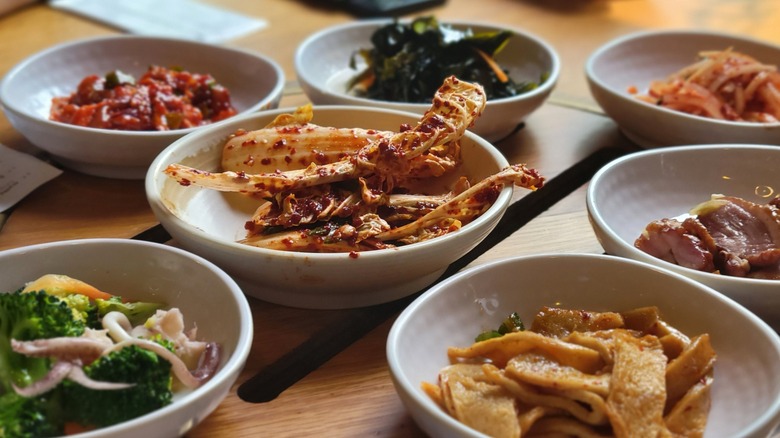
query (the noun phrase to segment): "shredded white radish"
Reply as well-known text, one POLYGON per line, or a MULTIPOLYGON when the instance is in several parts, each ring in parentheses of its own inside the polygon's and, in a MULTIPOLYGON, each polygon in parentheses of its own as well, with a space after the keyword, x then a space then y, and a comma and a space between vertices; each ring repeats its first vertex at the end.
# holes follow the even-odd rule
POLYGON ((752 57, 729 48, 721 51, 703 51, 699 53, 701 60, 672 74, 664 80, 652 81, 647 94, 637 96, 643 100, 671 109, 705 117, 735 121, 742 121, 766 123, 780 121, 780 93, 775 92, 780 85, 780 76, 775 65, 763 64, 752 57))

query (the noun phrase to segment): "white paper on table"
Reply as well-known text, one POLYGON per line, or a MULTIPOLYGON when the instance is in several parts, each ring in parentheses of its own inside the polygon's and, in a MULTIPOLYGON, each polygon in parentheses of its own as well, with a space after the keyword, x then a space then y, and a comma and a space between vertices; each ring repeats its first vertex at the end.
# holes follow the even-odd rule
POLYGON ((220 43, 264 28, 267 24, 266 20, 248 16, 211 5, 207 5, 193 0, 50 0, 51 6, 87 17, 135 34, 144 35, 172 37, 190 39, 210 43, 220 43))
POLYGON ((61 170, 28 154, 20 152, 0 144, 0 212, 6 211, 38 187, 61 174, 61 170))

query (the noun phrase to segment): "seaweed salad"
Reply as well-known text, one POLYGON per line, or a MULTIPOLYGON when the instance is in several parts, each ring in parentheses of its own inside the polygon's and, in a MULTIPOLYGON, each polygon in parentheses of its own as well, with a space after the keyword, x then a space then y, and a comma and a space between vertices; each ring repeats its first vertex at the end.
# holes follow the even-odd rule
POLYGON ((462 80, 478 83, 484 87, 488 99, 511 97, 532 90, 545 80, 544 76, 537 82, 515 82, 493 58, 506 46, 513 34, 508 30, 474 33, 471 29, 459 30, 438 22, 435 17, 418 17, 409 23, 402 23, 396 20, 376 30, 371 37, 372 47, 359 49, 351 58, 350 67, 357 70, 357 56, 362 57, 368 66, 348 83, 349 90, 363 97, 379 100, 416 103, 428 103, 444 78, 453 75, 462 80))

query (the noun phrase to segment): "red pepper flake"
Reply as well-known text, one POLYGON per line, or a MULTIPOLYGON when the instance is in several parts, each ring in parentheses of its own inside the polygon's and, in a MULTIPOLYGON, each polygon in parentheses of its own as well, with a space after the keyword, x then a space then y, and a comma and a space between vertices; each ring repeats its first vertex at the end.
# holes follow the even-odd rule
POLYGON ((277 129, 277 132, 284 134, 285 133, 290 133, 297 134, 301 132, 301 127, 297 126, 285 126, 287 127, 282 127, 277 129))

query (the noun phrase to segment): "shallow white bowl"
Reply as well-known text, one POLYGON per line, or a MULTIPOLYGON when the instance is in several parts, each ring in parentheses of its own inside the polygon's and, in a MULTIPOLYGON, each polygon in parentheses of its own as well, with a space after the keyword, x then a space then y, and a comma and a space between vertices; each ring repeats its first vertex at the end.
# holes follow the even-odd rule
POLYGON ((133 132, 82 127, 48 120, 52 98, 71 95, 84 77, 93 74, 100 76, 117 69, 138 78, 153 64, 169 67, 179 67, 194 73, 209 73, 230 91, 233 105, 240 114, 278 107, 284 84, 284 73, 275 61, 258 53, 221 46, 170 38, 123 35, 83 39, 52 47, 25 59, 9 71, 0 83, 0 102, 12 126, 36 146, 51 154, 54 159, 66 167, 83 173, 110 178, 137 179, 143 178, 154 157, 163 149, 180 137, 199 128, 164 131, 133 132))
POLYGON ((779 46, 740 36, 707 31, 685 30, 636 32, 613 40, 599 48, 588 58, 585 68, 586 77, 593 97, 607 115, 614 119, 626 136, 642 147, 656 147, 693 144, 730 143, 780 144, 780 123, 764 124, 745 122, 721 121, 672 110, 647 103, 628 92, 634 86, 640 94, 645 93, 653 80, 660 80, 696 61, 699 52, 703 50, 721 50, 731 47, 736 51, 751 55, 761 62, 773 65, 780 56, 779 46))
MULTIPOLYGON (((180 245, 216 263, 236 278, 246 293, 264 300, 284 305, 308 308, 346 308, 367 306, 394 300, 416 292, 435 281, 448 266, 475 246, 493 229, 511 201, 512 187, 506 187, 491 208, 481 216, 458 231, 431 240, 397 248, 363 252, 355 258, 346 253, 330 254, 300 253, 254 247, 238 243, 245 235, 244 223, 252 217, 258 202, 238 193, 226 193, 194 187, 183 187, 162 172, 169 164, 180 163, 204 170, 219 170, 222 146, 228 136, 239 128, 250 130, 263 127, 278 114, 292 112, 290 108, 235 118, 184 137, 163 151, 153 163, 146 178, 146 193, 153 211, 161 223, 180 245)), ((314 108, 314 123, 322 126, 355 127, 396 130, 404 123, 413 123, 420 117, 412 114, 378 108, 326 106, 314 108)), ((462 165, 456 174, 466 174, 473 182, 492 175, 508 164, 500 152, 487 142, 468 131, 461 141, 462 165)))
POLYGON ((674 271, 703 283, 736 300, 775 326, 780 322, 780 281, 740 278, 697 271, 655 258, 634 247, 634 241, 652 220, 675 217, 689 212, 691 208, 710 198, 713 193, 740 197, 753 202, 765 203, 780 190, 780 147, 754 145, 700 145, 674 147, 644 151, 619 158, 607 164, 594 175, 587 190, 587 207, 592 226, 601 244, 607 253, 647 262, 674 271))
MULTIPOLYGON (((431 106, 427 103, 406 103, 374 100, 353 95, 347 92, 347 85, 350 79, 362 71, 365 65, 360 58, 356 71, 349 67, 350 59, 357 50, 371 47, 370 37, 375 31, 392 21, 387 19, 358 20, 327 28, 311 35, 298 46, 294 59, 296 74, 304 91, 314 104, 361 105, 421 113, 431 106)), ((543 40, 523 30, 477 22, 447 21, 454 28, 464 30, 469 28, 477 32, 507 29, 515 33, 506 46, 496 57, 496 61, 517 81, 538 81, 545 72, 549 74, 549 78, 536 89, 518 96, 488 101, 487 106, 482 116, 470 130, 489 141, 497 141, 512 133, 526 117, 544 103, 556 84, 560 73, 560 61, 553 47, 543 40)))
POLYGON ((177 248, 154 243, 124 239, 85 239, 40 244, 0 252, 0 293, 12 292, 44 274, 64 274, 91 284, 102 290, 135 300, 163 302, 169 307, 181 308, 186 326, 197 326, 199 339, 217 342, 222 346, 223 356, 219 370, 207 383, 192 391, 175 395, 172 404, 127 422, 77 435, 84 438, 158 436, 172 437, 184 434, 211 413, 225 397, 244 365, 251 347, 253 335, 253 321, 248 303, 240 288, 230 277, 210 262, 177 248))
POLYGON ((621 311, 643 306, 657 306, 664 320, 688 335, 709 333, 717 354, 712 395, 712 405, 704 438, 764 436, 780 421, 780 373, 776 370, 780 356, 780 337, 763 322, 738 304, 707 287, 677 274, 631 260, 596 254, 541 254, 495 261, 466 270, 438 284, 423 294, 402 312, 392 327, 387 340, 387 355, 392 379, 401 399, 418 425, 432 437, 481 437, 485 436, 458 422, 441 410, 419 387, 423 381, 435 383, 439 372, 448 362, 446 351, 449 346, 469 346, 480 332, 497 327, 510 312, 517 312, 528 325, 540 307, 558 305, 568 308, 602 311, 621 311))

